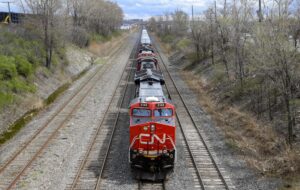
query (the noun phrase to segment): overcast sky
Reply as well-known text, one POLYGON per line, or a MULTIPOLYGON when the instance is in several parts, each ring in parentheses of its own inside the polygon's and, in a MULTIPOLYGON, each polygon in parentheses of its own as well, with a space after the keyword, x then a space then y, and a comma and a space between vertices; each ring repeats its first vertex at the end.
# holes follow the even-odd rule
MULTIPOLYGON (((141 18, 146 19, 152 16, 162 15, 166 12, 172 12, 177 9, 183 10, 184 11, 190 14, 191 10, 191 6, 194 5, 195 9, 195 13, 200 12, 201 12, 207 8, 214 1, 212 0, 111 0, 118 3, 123 10, 125 15, 125 18, 128 19, 137 18, 141 18)), ((18 4, 11 3, 11 10, 15 12, 19 12, 21 10, 18 4)), ((8 3, 0 3, 0 11, 8 11, 7 4, 8 3)), ((10 0, 13 2, 18 2, 20 1, 14 0, 10 0)), ((4 2, 8 0, 0 0, 0 2, 4 2)))
POLYGON ((212 0, 115 0, 121 7, 123 9, 125 16, 125 18, 142 18, 146 19, 152 16, 156 16, 164 14, 166 12, 172 12, 177 9, 183 10, 189 14, 191 14, 191 6, 194 5, 194 9, 195 13, 199 13, 207 9, 207 7, 211 5, 212 0))
MULTIPOLYGON (((162 15, 166 12, 172 12, 177 9, 183 10, 189 14, 191 14, 191 6, 194 5, 194 10, 196 14, 200 13, 212 4, 213 0, 111 0, 118 3, 123 10, 125 15, 125 19, 140 18, 147 19, 152 16, 162 15)), ((18 4, 11 3, 11 10, 15 12, 20 12, 21 10, 18 4)), ((0 11, 8 11, 7 4, 3 3, 0 3, 0 11)), ((19 0, 9 0, 15 2, 19 2, 19 0)), ((4 2, 8 0, 0 0, 0 2, 4 2)))
MULTIPOLYGON (((5 2, 9 2, 7 1, 14 2, 18 2, 15 0, 14 1, 8 0, 0 0, 0 11, 3 11, 8 12, 8 7, 7 3, 2 3, 5 2)), ((19 5, 14 3, 11 3, 10 5, 11 11, 19 11, 20 9, 19 5)))

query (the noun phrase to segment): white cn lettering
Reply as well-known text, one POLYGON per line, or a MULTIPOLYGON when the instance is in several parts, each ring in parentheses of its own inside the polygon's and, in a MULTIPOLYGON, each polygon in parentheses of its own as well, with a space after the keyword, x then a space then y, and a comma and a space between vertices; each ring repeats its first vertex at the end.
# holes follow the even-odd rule
POLYGON ((145 141, 144 142, 143 137, 149 138, 147 137, 150 137, 150 134, 140 134, 139 136, 140 144, 154 144, 154 140, 156 139, 159 143, 164 144, 166 140, 166 135, 164 132, 162 139, 155 134, 152 135, 149 143, 149 141, 145 141))

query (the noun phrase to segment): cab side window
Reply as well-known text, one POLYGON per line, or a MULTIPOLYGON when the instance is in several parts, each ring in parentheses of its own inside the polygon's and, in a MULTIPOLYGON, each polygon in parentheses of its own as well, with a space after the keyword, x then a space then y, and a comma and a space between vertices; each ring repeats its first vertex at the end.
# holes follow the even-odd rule
POLYGON ((136 108, 132 110, 132 115, 138 117, 151 117, 151 110, 147 109, 140 109, 136 108))
POLYGON ((173 113, 172 109, 168 108, 167 109, 163 108, 161 109, 155 109, 154 112, 154 116, 157 117, 170 117, 174 114, 173 113))

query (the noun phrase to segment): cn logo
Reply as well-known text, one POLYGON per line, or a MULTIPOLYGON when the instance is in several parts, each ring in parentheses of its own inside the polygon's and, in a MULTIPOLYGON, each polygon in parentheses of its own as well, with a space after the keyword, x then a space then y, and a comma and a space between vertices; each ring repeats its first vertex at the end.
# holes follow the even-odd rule
POLYGON ((166 140, 166 134, 164 133, 162 138, 159 137, 155 134, 152 135, 148 134, 140 134, 139 136, 140 144, 154 144, 154 142, 155 138, 158 142, 159 140, 159 143, 164 144, 166 140), (150 140, 151 141, 144 141, 143 138, 148 138, 151 137, 150 140))

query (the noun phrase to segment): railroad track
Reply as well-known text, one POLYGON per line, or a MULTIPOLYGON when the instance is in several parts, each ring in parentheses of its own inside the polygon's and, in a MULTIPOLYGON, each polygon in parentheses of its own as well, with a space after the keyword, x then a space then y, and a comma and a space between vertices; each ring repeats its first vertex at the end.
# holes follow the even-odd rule
POLYGON ((130 57, 127 64, 126 68, 130 68, 124 70, 112 97, 112 98, 102 120, 97 129, 89 145, 88 149, 82 159, 78 168, 75 176, 72 183, 68 189, 101 189, 101 181, 108 158, 109 154, 117 128, 120 115, 121 111, 121 107, 125 99, 125 95, 128 87, 129 79, 132 74, 132 66, 134 63, 133 58, 138 44, 137 42, 133 49, 130 57), (130 70, 126 77, 126 70, 130 70), (130 62, 132 63, 130 67, 130 62))
MULTIPOLYGON (((14 187, 21 177, 25 172, 41 154, 61 129, 65 127, 67 122, 74 114, 79 108, 83 101, 90 93, 105 72, 110 68, 110 64, 107 64, 102 67, 97 68, 89 77, 86 81, 84 81, 65 103, 61 105, 45 123, 32 135, 30 139, 23 143, 19 149, 13 153, 13 155, 6 160, 0 166, 0 189, 10 189, 14 187)), ((124 48, 126 44, 124 43, 115 51, 110 55, 112 56, 120 52, 124 48)), ((110 62, 111 60, 107 61, 110 62)))
POLYGON ((230 181, 229 177, 224 177, 223 173, 216 162, 212 153, 203 136, 203 132, 199 128, 200 124, 195 121, 187 104, 170 73, 162 56, 158 50, 157 46, 155 46, 156 51, 159 57, 161 63, 160 68, 165 75, 164 75, 166 82, 166 89, 170 96, 176 104, 176 115, 179 127, 184 140, 185 149, 185 153, 189 159, 188 166, 191 171, 194 181, 194 189, 217 189, 219 190, 224 189, 228 190, 234 188, 230 181))
POLYGON ((141 179, 138 183, 138 190, 163 190, 167 189, 165 187, 165 181, 159 182, 149 182, 141 181, 141 179))

